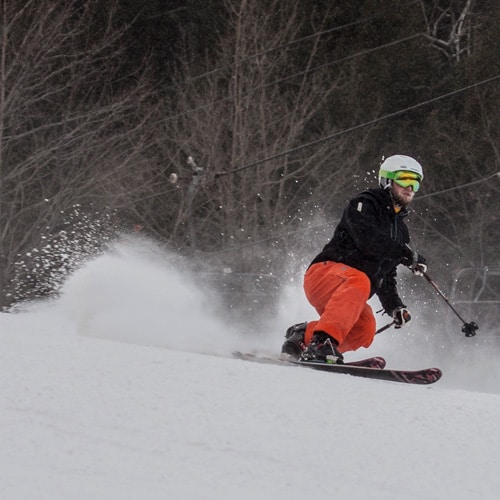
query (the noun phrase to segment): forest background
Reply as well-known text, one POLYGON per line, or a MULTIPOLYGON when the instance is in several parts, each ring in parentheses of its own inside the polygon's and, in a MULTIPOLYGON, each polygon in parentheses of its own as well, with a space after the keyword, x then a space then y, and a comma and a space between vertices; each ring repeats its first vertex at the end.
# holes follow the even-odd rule
POLYGON ((53 294, 70 271, 126 233, 141 233, 159 242, 178 256, 178 264, 193 270, 242 303, 264 302, 303 269, 329 238, 347 200, 358 191, 376 186, 378 168, 383 156, 399 153, 416 157, 424 167, 425 179, 413 205, 409 223, 413 244, 430 262, 432 273, 448 290, 456 273, 463 268, 498 268, 500 131, 500 3, 495 0, 370 0, 364 1, 280 0, 128 0, 114 1, 0 0, 0 306, 7 308, 23 300, 53 294))

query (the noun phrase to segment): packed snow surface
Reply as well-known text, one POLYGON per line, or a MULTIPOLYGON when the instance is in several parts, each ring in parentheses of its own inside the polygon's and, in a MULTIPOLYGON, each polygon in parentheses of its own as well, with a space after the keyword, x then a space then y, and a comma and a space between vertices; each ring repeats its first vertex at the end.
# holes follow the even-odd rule
POLYGON ((384 354, 389 366, 417 368, 438 364, 445 371, 442 380, 431 386, 414 386, 361 379, 293 367, 257 364, 230 358, 233 349, 277 352, 288 324, 314 317, 298 290, 283 298, 283 311, 269 321, 269 331, 251 335, 223 317, 197 279, 148 248, 125 245, 94 260, 71 276, 58 300, 30 305, 16 313, 0 313, 0 369, 0 499, 10 500, 262 499, 368 499, 372 500, 497 499, 500 491, 500 385, 497 356, 477 351, 468 365, 459 354, 420 355, 398 340, 397 332, 380 335, 370 349, 350 354, 349 359, 384 354))

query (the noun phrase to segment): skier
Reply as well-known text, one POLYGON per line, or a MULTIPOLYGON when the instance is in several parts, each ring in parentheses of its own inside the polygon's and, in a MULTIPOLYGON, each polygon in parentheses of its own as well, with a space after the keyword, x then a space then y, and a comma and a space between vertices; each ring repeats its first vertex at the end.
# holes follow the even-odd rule
POLYGON ((373 311, 366 301, 376 293, 386 313, 392 317, 396 328, 400 328, 411 320, 411 315, 398 294, 396 284, 396 269, 399 264, 407 266, 416 275, 421 275, 427 271, 426 260, 409 246, 409 233, 403 218, 408 214, 407 208, 420 186, 423 176, 422 166, 414 159, 403 155, 393 155, 382 161, 379 173, 379 188, 360 193, 351 200, 345 210, 331 240, 313 260, 304 276, 304 290, 307 299, 320 315, 319 320, 293 325, 287 330, 282 348, 282 357, 310 361, 320 361, 330 363, 343 363, 342 353, 371 345, 375 336, 376 324, 373 311))

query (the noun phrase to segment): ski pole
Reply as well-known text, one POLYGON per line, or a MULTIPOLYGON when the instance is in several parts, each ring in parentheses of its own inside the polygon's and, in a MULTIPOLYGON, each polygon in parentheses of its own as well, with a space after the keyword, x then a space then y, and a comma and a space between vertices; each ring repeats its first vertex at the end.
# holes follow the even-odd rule
POLYGON ((474 322, 465 323, 465 321, 453 306, 443 292, 439 288, 426 272, 421 273, 427 281, 435 290, 446 303, 455 314, 459 318, 463 324, 461 331, 465 334, 466 337, 471 337, 475 336, 478 329, 478 325, 474 322))
POLYGON ((390 323, 389 323, 382 327, 378 329, 375 333, 375 335, 376 335, 388 329, 396 323, 393 321, 390 323))

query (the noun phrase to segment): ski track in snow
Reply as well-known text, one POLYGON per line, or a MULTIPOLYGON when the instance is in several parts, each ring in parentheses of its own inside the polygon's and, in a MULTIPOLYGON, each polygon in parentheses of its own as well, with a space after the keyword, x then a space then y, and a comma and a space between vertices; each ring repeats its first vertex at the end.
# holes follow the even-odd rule
MULTIPOLYGON (((0 314, 0 388, 1 394, 0 499, 23 500, 234 499, 295 499, 329 497, 381 500, 496 499, 500 490, 500 392, 497 366, 486 355, 466 371, 492 374, 472 380, 460 378, 462 360, 443 359, 444 379, 432 386, 409 386, 312 371, 294 367, 258 364, 229 358, 233 349, 276 352, 282 340, 281 332, 295 319, 276 317, 269 329, 281 328, 278 334, 254 337, 231 330, 211 309, 210 301, 196 286, 196 277, 182 274, 143 248, 125 245, 93 261, 70 277, 59 300, 31 305, 17 314, 0 314)), ((419 368, 430 363, 423 356, 415 361, 389 334, 352 358, 384 354, 391 365, 413 362, 419 368)), ((310 314, 298 298, 286 297, 287 314, 310 314)))

